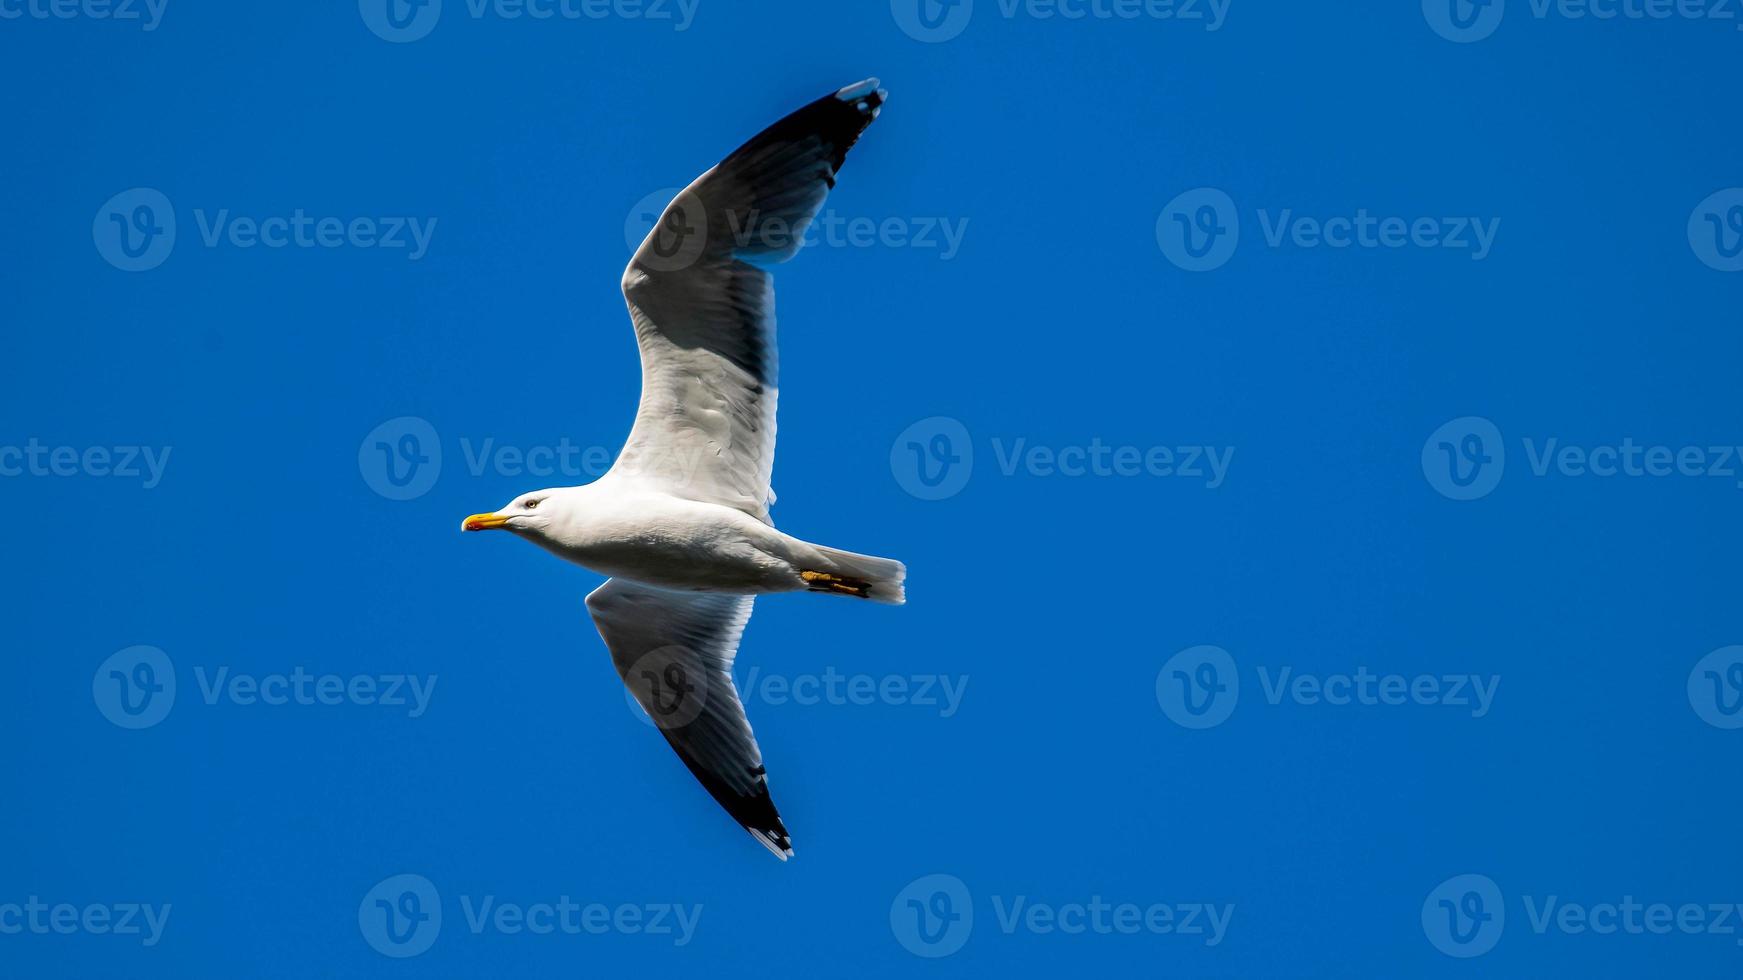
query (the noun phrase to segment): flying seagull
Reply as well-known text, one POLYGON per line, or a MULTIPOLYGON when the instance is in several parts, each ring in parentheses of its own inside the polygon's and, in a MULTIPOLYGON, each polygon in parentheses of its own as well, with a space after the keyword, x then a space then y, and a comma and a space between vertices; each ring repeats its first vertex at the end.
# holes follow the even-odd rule
POLYGON ((875 77, 816 100, 764 130, 682 191, 666 208, 622 275, 622 287, 641 353, 642 396, 631 434, 612 469, 593 484, 523 493, 498 511, 466 517, 462 530, 505 529, 581 566, 611 577, 585 601, 620 676, 691 772, 736 821, 783 861, 793 853, 789 835, 770 797, 761 755, 731 676, 732 663, 757 594, 804 591, 896 604, 904 602, 904 564, 809 543, 776 530, 769 516, 777 392, 774 299, 769 267, 793 257, 850 150, 888 97, 875 77))

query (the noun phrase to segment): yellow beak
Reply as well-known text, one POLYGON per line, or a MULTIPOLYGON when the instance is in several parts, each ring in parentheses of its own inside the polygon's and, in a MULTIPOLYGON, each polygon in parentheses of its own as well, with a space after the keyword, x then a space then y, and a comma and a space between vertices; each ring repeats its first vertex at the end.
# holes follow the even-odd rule
POLYGON ((503 528, 507 525, 509 518, 495 513, 486 513, 473 515, 466 518, 462 525, 462 531, 474 531, 503 528))

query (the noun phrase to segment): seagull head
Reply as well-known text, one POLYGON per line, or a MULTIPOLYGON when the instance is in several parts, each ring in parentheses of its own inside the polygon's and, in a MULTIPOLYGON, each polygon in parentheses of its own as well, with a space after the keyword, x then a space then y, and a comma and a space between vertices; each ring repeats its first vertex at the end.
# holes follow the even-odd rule
POLYGON ((522 494, 497 511, 468 516, 462 523, 462 531, 475 531, 501 529, 538 537, 549 532, 565 501, 560 490, 542 490, 522 494))

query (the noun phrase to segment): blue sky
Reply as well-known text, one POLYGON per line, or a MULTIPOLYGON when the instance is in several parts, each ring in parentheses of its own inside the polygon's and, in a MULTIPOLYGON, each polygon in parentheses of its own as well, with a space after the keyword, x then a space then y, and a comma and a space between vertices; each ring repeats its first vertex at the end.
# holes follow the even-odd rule
POLYGON ((628 970, 732 976, 1139 972, 1161 976, 1733 976, 1737 971, 1742 650, 1737 382, 1743 246, 1743 139, 1734 123, 1737 10, 1716 4, 1277 4, 979 0, 975 3, 622 2, 292 5, 0 0, 0 493, 9 645, 1 687, 0 972, 10 976, 558 976, 628 970), (776 521, 794 535, 908 562, 905 608, 787 595, 758 602, 737 673, 798 856, 777 863, 721 813, 631 705, 580 602, 600 578, 505 537, 460 535, 459 520, 535 488, 591 480, 626 436, 640 381, 617 278, 655 203, 781 114, 871 74, 891 91, 799 257, 778 271, 782 378, 776 521))

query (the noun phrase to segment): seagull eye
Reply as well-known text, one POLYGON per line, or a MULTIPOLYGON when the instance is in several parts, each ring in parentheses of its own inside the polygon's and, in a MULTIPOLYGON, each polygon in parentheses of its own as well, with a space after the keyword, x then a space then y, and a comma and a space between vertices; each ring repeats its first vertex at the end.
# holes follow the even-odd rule
POLYGON ((539 500, 529 500, 524 503, 524 507, 529 510, 535 509, 539 505, 539 500))

